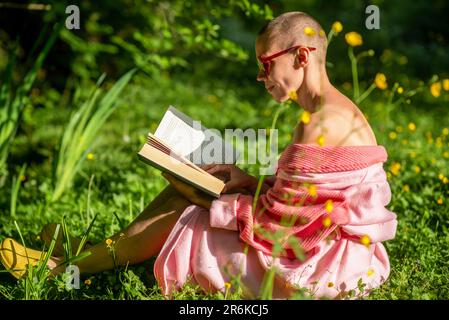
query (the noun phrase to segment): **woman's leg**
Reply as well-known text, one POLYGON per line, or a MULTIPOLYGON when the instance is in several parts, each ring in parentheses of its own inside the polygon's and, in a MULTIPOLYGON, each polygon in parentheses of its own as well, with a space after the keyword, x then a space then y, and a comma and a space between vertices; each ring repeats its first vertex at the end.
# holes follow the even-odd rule
MULTIPOLYGON (((144 229, 147 221, 155 214, 157 208, 174 196, 174 195, 179 194, 173 186, 169 185, 156 196, 153 200, 129 226, 124 230, 119 232, 111 237, 111 239, 117 238, 122 232, 131 235, 135 234, 144 229)), ((50 223, 45 225, 40 235, 43 241, 49 246, 51 242, 57 226, 57 223, 50 223)), ((53 253, 57 256, 62 256, 64 251, 63 244, 63 237, 62 232, 59 232, 55 247, 53 253)), ((71 237, 71 242, 73 251, 75 253, 82 239, 78 237, 71 237)), ((85 246, 85 248, 92 246, 92 242, 88 241, 85 246)))
POLYGON ((144 210, 123 230, 115 234, 111 239, 116 239, 122 232, 127 236, 131 236, 137 234, 146 228, 146 227, 151 221, 155 217, 159 214, 161 208, 165 205, 169 204, 173 200, 178 203, 184 202, 187 206, 191 204, 190 202, 180 195, 172 185, 168 185, 164 190, 160 192, 144 210))
MULTIPOLYGON (((161 192, 129 226, 123 230, 110 237, 113 243, 115 254, 115 263, 122 266, 142 262, 158 254, 174 225, 186 207, 192 204, 183 197, 175 190, 170 186, 161 192)), ((95 273, 114 268, 114 261, 106 241, 102 242, 87 249, 92 254, 76 263, 82 273, 95 273)), ((48 265, 52 268, 61 262, 61 258, 53 258, 48 265)), ((52 270, 56 274, 64 270, 62 267, 52 270)))

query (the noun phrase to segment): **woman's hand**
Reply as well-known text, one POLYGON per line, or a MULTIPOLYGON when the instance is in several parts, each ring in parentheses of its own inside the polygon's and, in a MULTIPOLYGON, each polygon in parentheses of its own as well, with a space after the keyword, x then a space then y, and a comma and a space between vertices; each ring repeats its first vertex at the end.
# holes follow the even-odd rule
POLYGON ((211 209, 210 208, 214 197, 208 195, 201 191, 182 181, 178 179, 172 175, 166 172, 161 172, 162 176, 164 176, 177 191, 185 198, 194 204, 201 206, 207 209, 211 209))
POLYGON ((258 182, 256 178, 248 174, 236 166, 232 164, 211 164, 207 165, 199 166, 207 172, 225 181, 225 186, 222 193, 235 193, 245 191, 249 191, 250 193, 254 193, 257 187, 258 182))

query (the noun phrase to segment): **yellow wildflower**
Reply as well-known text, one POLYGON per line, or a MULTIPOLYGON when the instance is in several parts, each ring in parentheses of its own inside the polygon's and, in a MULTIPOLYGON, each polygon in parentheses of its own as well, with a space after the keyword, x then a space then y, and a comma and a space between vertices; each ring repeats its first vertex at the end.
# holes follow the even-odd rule
POLYGON ((315 30, 313 28, 309 27, 305 27, 304 29, 304 33, 308 36, 314 36, 315 34, 315 30))
POLYGON ((442 130, 442 134, 446 136, 449 135, 449 129, 447 128, 445 128, 442 130))
POLYGON ((438 204, 441 205, 443 204, 443 199, 441 198, 440 197, 437 201, 438 204))
POLYGON ((363 40, 361 35, 358 33, 353 31, 351 32, 350 32, 345 35, 345 39, 348 44, 353 47, 362 45, 363 44, 363 40))
POLYGON ((325 228, 331 227, 330 226, 332 222, 330 217, 329 216, 325 216, 322 220, 322 223, 325 228))
POLYGON ((449 183, 449 179, 446 177, 444 177, 443 182, 444 184, 448 184, 449 183))
POLYGON ((420 173, 421 172, 421 168, 419 166, 415 165, 414 167, 414 171, 417 173, 420 173))
POLYGON ((333 201, 330 199, 328 199, 325 204, 325 208, 328 213, 329 211, 329 213, 333 211, 333 201))
POLYGON ((326 285, 330 288, 334 286, 334 283, 330 282, 326 285))
POLYGON ((445 158, 449 158, 449 152, 447 151, 446 150, 443 154, 444 159, 445 158))
POLYGON ((351 83, 347 82, 344 82, 342 85, 343 89, 348 91, 351 90, 352 86, 351 83))
POLYGON ((113 243, 112 239, 108 238, 109 239, 105 239, 107 240, 105 241, 108 247, 111 246, 112 242, 113 243))
POLYGON ((264 109, 266 110, 262 110, 264 111, 262 112, 264 116, 270 116, 271 114, 271 109, 264 109))
POLYGON ((340 33, 343 29, 343 26, 341 22, 339 21, 335 21, 332 25, 332 29, 335 34, 336 34, 340 33))
POLYGON ((88 153, 86 157, 88 161, 89 160, 93 160, 94 158, 94 154, 92 153, 88 153))
POLYGON ((317 143, 321 146, 325 145, 324 144, 324 136, 322 135, 320 135, 317 140, 317 143))
POLYGON ((397 93, 400 94, 401 94, 405 91, 404 90, 402 87, 398 87, 397 89, 397 93))
POLYGON ((442 180, 444 179, 444 175, 440 173, 438 177, 441 181, 442 180))
POLYGON ((226 284, 224 284, 226 288, 226 289, 230 289, 231 287, 231 283, 227 282, 224 283, 226 284))
POLYGON ((439 97, 441 93, 441 83, 439 82, 434 82, 436 83, 432 83, 430 87, 430 93, 431 93, 433 97, 439 97))
POLYGON ((371 241, 368 235, 365 235, 361 237, 360 240, 361 243, 366 246, 367 246, 368 248, 371 243, 371 241))
POLYGON ((319 36, 322 37, 326 37, 325 31, 322 29, 319 31, 319 36))
POLYGON ((383 90, 387 89, 388 86, 387 81, 385 74, 381 73, 377 73, 375 77, 374 83, 379 89, 383 90))
POLYGON ((396 131, 399 133, 401 133, 403 130, 402 126, 396 126, 396 131))
POLYGON ((84 282, 85 285, 90 286, 91 284, 91 280, 90 279, 86 279, 84 282))
POLYGON ((404 65, 408 63, 408 58, 405 56, 400 56, 398 61, 400 65, 404 65))
POLYGON ((408 129, 413 132, 414 131, 416 130, 416 125, 412 122, 411 121, 408 125, 408 129))
POLYGON ((442 80, 443 88, 445 91, 449 91, 449 79, 444 79, 442 80))
POLYGON ((317 189, 316 185, 313 185, 313 184, 309 186, 308 190, 309 194, 313 197, 317 196, 317 189))
POLYGON ((207 97, 206 97, 208 101, 212 103, 216 103, 218 100, 217 96, 216 96, 212 94, 213 95, 207 95, 207 97))
POLYGON ((305 123, 303 124, 308 124, 310 121, 310 112, 306 111, 304 111, 301 116, 301 122, 305 123))
POLYGON ((396 176, 397 175, 398 175, 401 168, 401 164, 397 162, 395 162, 390 166, 390 170, 392 174, 396 176))
POLYGON ((297 99, 297 92, 293 90, 289 92, 289 98, 292 100, 296 101, 297 99))
POLYGON ((407 185, 406 183, 403 187, 403 191, 405 192, 409 192, 410 190, 408 183, 407 185))
POLYGON ((397 133, 393 131, 389 133, 389 137, 391 140, 395 140, 397 137, 397 133))
POLYGON ((375 273, 374 269, 370 268, 369 268, 367 272, 367 276, 370 277, 375 273))

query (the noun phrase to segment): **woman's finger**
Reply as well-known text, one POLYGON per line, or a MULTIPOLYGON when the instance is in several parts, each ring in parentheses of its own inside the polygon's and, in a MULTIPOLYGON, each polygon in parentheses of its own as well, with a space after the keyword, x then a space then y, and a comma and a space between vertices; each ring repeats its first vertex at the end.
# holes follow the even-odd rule
POLYGON ((165 177, 176 190, 181 193, 182 196, 188 200, 193 203, 201 206, 207 209, 210 209, 213 198, 210 196, 196 189, 190 185, 182 181, 170 174, 165 172, 160 173, 165 177))
POLYGON ((219 172, 230 172, 230 167, 226 165, 220 164, 219 166, 218 164, 214 166, 207 170, 207 172, 211 174, 219 172))
POLYGON ((200 165, 199 166, 201 169, 206 170, 210 168, 215 166, 217 164, 213 163, 212 164, 208 164, 200 165))
POLYGON ((226 183, 224 188, 223 191, 224 192, 228 192, 238 187, 240 187, 240 185, 237 181, 231 180, 230 181, 226 183))

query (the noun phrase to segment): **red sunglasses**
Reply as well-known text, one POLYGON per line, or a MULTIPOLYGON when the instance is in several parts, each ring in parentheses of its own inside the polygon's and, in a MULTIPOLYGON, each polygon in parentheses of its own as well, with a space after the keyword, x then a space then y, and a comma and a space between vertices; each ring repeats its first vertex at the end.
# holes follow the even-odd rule
MULTIPOLYGON (((264 71, 266 76, 267 78, 270 72, 270 62, 274 59, 291 51, 300 47, 302 47, 302 45, 297 45, 295 46, 294 46, 276 53, 267 57, 258 56, 258 60, 259 69, 264 71)), ((305 47, 307 48, 311 51, 313 51, 317 49, 314 47, 305 47)))

